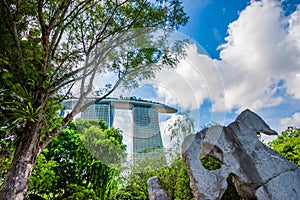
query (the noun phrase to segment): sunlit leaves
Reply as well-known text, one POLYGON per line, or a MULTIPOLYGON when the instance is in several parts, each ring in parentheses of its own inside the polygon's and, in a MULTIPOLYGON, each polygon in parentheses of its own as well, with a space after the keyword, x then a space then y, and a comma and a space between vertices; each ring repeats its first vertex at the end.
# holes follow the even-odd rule
POLYGON ((282 154, 285 158, 294 163, 299 167, 300 167, 300 129, 295 127, 289 127, 280 134, 277 138, 269 143, 272 149, 276 150, 277 151, 282 154))
POLYGON ((87 199, 107 199, 117 188, 117 184, 115 178, 119 173, 119 171, 111 168, 101 162, 101 160, 96 159, 85 147, 80 138, 83 133, 88 130, 98 130, 99 132, 90 132, 96 134, 103 134, 103 132, 108 131, 105 137, 90 136, 101 145, 105 145, 107 139, 117 142, 118 146, 125 147, 122 143, 122 136, 119 135, 119 131, 115 131, 114 129, 108 129, 108 126, 103 122, 88 120, 89 121, 80 120, 76 123, 70 123, 66 129, 56 138, 53 141, 43 152, 38 158, 37 164, 34 170, 31 180, 29 194, 37 194, 49 199, 87 199), (103 142, 99 141, 103 139, 103 142))
POLYGON ((85 130, 81 137, 82 140, 84 145, 89 151, 93 155, 98 159, 105 164, 110 166, 110 165, 114 166, 120 164, 125 155, 124 151, 126 150, 126 146, 122 144, 122 135, 118 132, 120 131, 112 128, 107 130, 102 130, 101 128, 95 127, 90 127, 85 130))
POLYGON ((35 108, 33 105, 33 96, 29 91, 19 84, 15 84, 13 92, 14 92, 14 96, 17 97, 15 101, 9 101, 5 102, 7 108, 11 111, 10 114, 10 119, 13 125, 14 124, 24 121, 23 122, 27 120, 31 122, 35 122, 37 120, 40 108, 41 107, 35 108))
MULTIPOLYGON (((189 187, 189 178, 187 174, 187 170, 185 165, 182 159, 180 158, 175 159, 170 165, 158 168, 154 168, 150 166, 150 162, 155 162, 153 157, 144 157, 144 164, 148 163, 148 166, 144 166, 144 170, 140 170, 137 174, 137 171, 131 171, 124 182, 125 183, 118 191, 115 195, 115 199, 125 199, 140 200, 144 200, 148 199, 147 182, 150 177, 157 176, 160 178, 164 187, 167 191, 169 196, 173 199, 179 200, 186 199, 193 199, 193 196, 189 187)), ((161 166, 165 164, 161 164, 161 166)))

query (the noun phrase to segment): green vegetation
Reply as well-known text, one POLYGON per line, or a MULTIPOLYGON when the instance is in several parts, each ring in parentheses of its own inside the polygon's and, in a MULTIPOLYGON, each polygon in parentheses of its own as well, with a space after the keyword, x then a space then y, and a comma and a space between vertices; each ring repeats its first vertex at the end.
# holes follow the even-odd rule
MULTIPOLYGON (((85 139, 81 140, 84 137, 88 137, 93 141, 88 144, 99 150, 98 145, 106 149, 110 148, 117 149, 122 149, 124 154, 126 149, 122 142, 123 138, 119 130, 112 128, 109 129, 104 122, 90 121, 82 121, 70 122, 65 130, 61 132, 59 136, 54 139, 50 145, 44 149, 37 159, 37 163, 33 171, 31 179, 28 193, 41 196, 47 199, 95 199, 99 200, 108 198, 112 193, 116 193, 117 187, 116 177, 120 174, 120 170, 106 165, 89 151, 84 144, 85 139), (113 143, 115 148, 110 144, 113 143)), ((113 157, 115 152, 110 151, 105 155, 113 157)))
POLYGON ((119 99, 122 100, 137 101, 141 102, 145 102, 150 103, 164 105, 162 103, 156 102, 153 101, 140 98, 141 97, 137 98, 136 96, 126 97, 120 96, 119 99))
POLYGON ((105 0, 101 1, 89 0, 79 0, 75 1, 65 0, 37 0, 1 0, 0 7, 0 129, 5 132, 5 139, 13 138, 15 145, 15 153, 6 156, 14 156, 11 163, 6 162, 2 165, 11 165, 1 187, 0 199, 25 199, 28 187, 31 173, 39 155, 48 144, 66 127, 76 114, 84 110, 89 106, 109 96, 118 86, 122 85, 126 88, 137 87, 140 80, 148 79, 154 76, 155 72, 167 67, 171 68, 176 66, 180 57, 184 56, 182 40, 170 45, 167 39, 173 31, 186 24, 188 20, 180 0, 135 0, 117 1, 105 0), (58 112, 61 108, 61 101, 75 95, 78 99, 78 104, 64 117, 59 117, 58 112), (103 91, 93 91, 95 77, 104 77, 109 73, 116 76, 112 83, 107 83, 103 91), (86 102, 85 98, 95 95, 95 101, 86 102), (72 91, 73 85, 80 86, 79 91, 72 91), (164 30, 163 34, 155 34, 156 29, 164 30))
MULTIPOLYGON (((190 184, 187 169, 181 157, 173 152, 164 152, 162 148, 143 152, 146 156, 142 157, 133 165, 128 166, 125 170, 120 168, 117 161, 121 159, 125 154, 126 147, 122 142, 122 136, 120 130, 109 128, 103 121, 83 120, 69 123, 66 129, 47 146, 39 156, 35 167, 32 174, 28 192, 28 196, 37 195, 47 199, 93 199, 97 200, 106 199, 117 199, 144 200, 148 199, 147 180, 153 176, 158 176, 161 180, 170 197, 175 200, 192 200, 193 196, 189 184, 190 184), (95 152, 108 151, 108 154, 93 154, 93 149, 98 150, 95 152), (173 160, 167 165, 166 157, 170 158, 173 160), (116 149, 120 151, 115 158, 116 149), (103 164, 103 158, 109 165, 103 164), (97 159, 102 155, 102 160, 97 159)), ((300 129, 292 127, 288 127, 277 139, 269 143, 272 148, 278 151, 291 161, 299 165, 299 137, 300 129)), ((5 132, 1 131, 1 147, 0 171, 5 172, 11 162, 12 156, 9 152, 13 152, 15 146, 12 139, 5 137, 5 132)), ((193 123, 188 119, 188 115, 179 116, 180 121, 176 119, 172 127, 178 129, 172 131, 175 144, 179 144, 181 140, 182 136, 176 137, 184 130, 184 126, 193 123)), ((240 198, 236 191, 230 174, 227 180, 228 184, 228 188, 222 198, 224 200, 229 199, 231 200, 240 198)), ((211 171, 220 168, 220 163, 209 156, 202 156, 200 159, 204 167, 211 171)), ((0 175, 3 180, 4 173, 0 175)))
MULTIPOLYGON (((123 183, 117 193, 112 197, 115 199, 148 200, 147 181, 150 177, 157 176, 160 178, 164 187, 167 191, 171 199, 178 200, 190 200, 194 199, 192 192, 190 188, 190 182, 189 177, 187 173, 187 169, 181 157, 176 158, 168 165, 161 161, 159 165, 153 165, 153 162, 158 162, 153 158, 149 157, 145 157, 145 162, 144 163, 148 162, 148 165, 144 165, 134 166, 132 167, 129 175, 118 181, 123 183), (139 170, 132 168, 139 167, 139 170)), ((240 199, 232 181, 232 176, 229 176, 227 180, 228 184, 228 188, 224 195, 223 194, 222 200, 236 200, 240 199)), ((220 163, 210 157, 202 157, 201 160, 204 166, 210 170, 214 170, 220 168, 220 163)))
POLYGON ((11 163, 13 156, 15 147, 14 142, 15 141, 14 137, 10 136, 11 135, 7 134, 7 130, 3 128, 5 130, 0 130, 0 185, 2 185, 4 178, 11 163))
MULTIPOLYGON (((151 177, 156 176, 160 178, 164 187, 167 191, 172 200, 190 200, 194 199, 190 187, 190 181, 185 164, 180 154, 180 148, 183 140, 186 135, 194 133, 194 129, 193 122, 190 118, 188 112, 178 115, 177 118, 167 128, 170 133, 173 146, 167 153, 162 150, 156 149, 156 152, 146 154, 145 156, 140 158, 134 165, 130 167, 128 175, 119 181, 123 183, 120 188, 114 197, 116 199, 140 199, 144 200, 148 199, 147 180, 151 177), (166 160, 171 161, 168 165, 166 160)), ((224 200, 231 200, 240 199, 232 181, 232 175, 227 180, 228 184, 228 188, 222 198, 224 200)), ((211 157, 207 156, 201 156, 200 160, 204 166, 209 170, 214 170, 220 168, 220 163, 211 157)))
POLYGON ((288 127, 287 129, 283 131, 280 135, 278 135, 277 139, 273 140, 274 141, 269 142, 270 147, 281 154, 288 160, 294 163, 299 167, 300 167, 300 129, 295 127, 288 127))
POLYGON ((189 178, 187 174, 187 170, 185 165, 182 159, 178 158, 172 162, 169 166, 162 162, 160 163, 160 167, 153 168, 151 165, 152 159, 147 159, 145 156, 145 161, 147 160, 149 166, 141 166, 140 170, 134 170, 129 173, 127 177, 122 177, 121 182, 125 183, 120 188, 113 198, 118 199, 143 200, 148 200, 147 182, 150 177, 154 176, 158 176, 161 180, 170 197, 177 200, 188 199, 193 199, 193 196, 189 187, 189 178))

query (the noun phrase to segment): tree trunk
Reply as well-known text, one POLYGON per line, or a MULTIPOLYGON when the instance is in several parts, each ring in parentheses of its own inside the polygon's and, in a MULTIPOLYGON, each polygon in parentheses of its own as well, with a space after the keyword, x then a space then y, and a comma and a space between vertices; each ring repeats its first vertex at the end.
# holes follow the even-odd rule
POLYGON ((36 123, 26 126, 20 134, 20 136, 15 154, 13 159, 12 164, 7 173, 4 182, 2 186, 2 192, 0 198, 2 200, 21 200, 25 199, 27 192, 31 173, 36 162, 37 157, 40 152, 39 146, 39 142, 41 130, 41 123, 36 123))

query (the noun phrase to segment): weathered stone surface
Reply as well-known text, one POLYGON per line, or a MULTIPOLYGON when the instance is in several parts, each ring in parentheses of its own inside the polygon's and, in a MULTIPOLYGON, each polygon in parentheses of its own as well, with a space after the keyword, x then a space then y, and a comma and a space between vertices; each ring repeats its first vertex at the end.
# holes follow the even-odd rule
POLYGON ((155 176, 156 177, 151 177, 148 181, 147 185, 148 189, 148 192, 149 200, 171 200, 171 199, 168 195, 166 191, 163 187, 161 182, 159 178, 155 176))
POLYGON ((278 134, 273 130, 256 114, 249 110, 245 110, 239 115, 235 121, 226 127, 217 125, 207 128, 196 134, 187 136, 182 145, 182 151, 183 157, 188 169, 188 173, 191 181, 190 185, 196 199, 220 199, 226 190, 227 186, 226 180, 230 173, 233 175, 233 180, 236 188, 240 196, 246 199, 293 199, 297 200, 300 199, 300 169, 294 164, 288 161, 282 156, 268 147, 258 140, 257 133, 263 133, 269 135, 278 134), (209 155, 220 161, 222 164, 221 168, 213 171, 205 169, 199 159, 199 155, 209 155))

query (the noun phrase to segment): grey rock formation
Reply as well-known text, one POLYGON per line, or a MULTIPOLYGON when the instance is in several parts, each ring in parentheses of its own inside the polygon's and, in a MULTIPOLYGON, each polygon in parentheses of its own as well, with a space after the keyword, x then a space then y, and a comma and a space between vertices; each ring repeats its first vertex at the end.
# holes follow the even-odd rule
POLYGON ((288 161, 282 156, 268 147, 258 140, 257 133, 263 133, 269 135, 278 134, 273 130, 256 114, 249 110, 245 110, 237 117, 235 121, 226 127, 217 125, 207 128, 196 134, 187 136, 182 145, 182 151, 183 157, 188 169, 188 173, 191 181, 190 185, 196 199, 220 199, 228 187, 226 180, 230 173, 233 175, 233 181, 238 192, 241 197, 247 199, 276 199, 280 200, 284 199, 295 200, 300 200, 300 169, 294 164, 288 161), (206 170, 199 159, 199 155, 209 155, 222 163, 221 168, 213 171, 206 170))
POLYGON ((148 181, 147 185, 148 189, 148 192, 149 200, 171 200, 171 199, 168 195, 166 191, 163 187, 161 182, 159 178, 155 176, 156 177, 151 177, 148 181))

